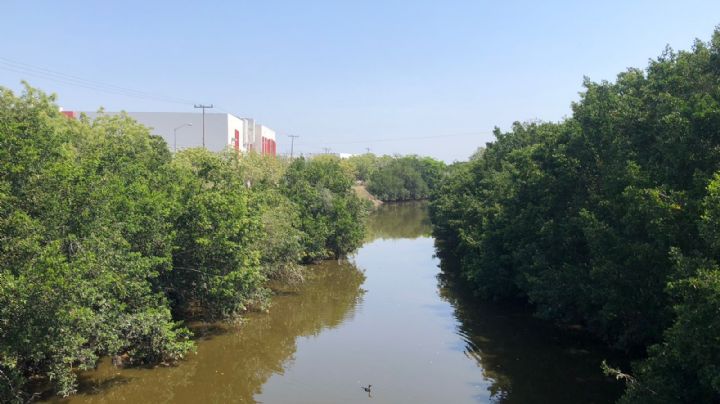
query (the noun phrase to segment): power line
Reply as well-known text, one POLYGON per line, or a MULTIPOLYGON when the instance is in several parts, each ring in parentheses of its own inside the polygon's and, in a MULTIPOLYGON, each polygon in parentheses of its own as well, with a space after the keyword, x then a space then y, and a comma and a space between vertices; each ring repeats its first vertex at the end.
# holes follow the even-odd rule
POLYGON ((172 97, 148 92, 97 81, 85 79, 81 77, 60 72, 37 66, 0 57, 0 69, 52 81, 84 88, 96 91, 136 98, 157 101, 188 105, 193 103, 192 101, 176 97, 172 97))
POLYGON ((0 67, 9 70, 36 76, 47 79, 62 82, 66 84, 78 85, 83 87, 122 95, 135 96, 142 98, 151 98, 169 102, 184 103, 193 103, 190 101, 175 97, 154 94, 147 92, 97 81, 85 79, 81 77, 67 74, 36 66, 0 57, 0 67))
POLYGON ((220 111, 237 117, 242 119, 242 115, 240 115, 230 111, 227 109, 217 104, 214 104, 214 109, 216 109, 220 111))
POLYGON ((404 137, 368 139, 366 138, 362 140, 352 141, 324 141, 321 139, 313 139, 319 141, 316 143, 311 143, 316 145, 319 143, 326 144, 340 145, 345 144, 377 143, 382 142, 389 142, 409 140, 418 140, 442 138, 485 135, 490 135, 494 132, 486 131, 483 132, 473 132, 450 134, 408 137, 404 137))
POLYGON ((157 97, 143 96, 138 94, 106 89, 95 86, 59 78, 22 70, 10 68, 0 65, 0 69, 14 72, 55 82, 74 86, 115 95, 118 95, 147 100, 175 103, 186 105, 186 103, 173 101, 157 97))

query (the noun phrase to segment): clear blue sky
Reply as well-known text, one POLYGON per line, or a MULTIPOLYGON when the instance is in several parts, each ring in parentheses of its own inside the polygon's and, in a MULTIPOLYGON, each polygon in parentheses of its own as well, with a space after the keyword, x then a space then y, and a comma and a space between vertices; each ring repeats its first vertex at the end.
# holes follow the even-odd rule
MULTIPOLYGON (((313 153, 328 147, 337 152, 363 152, 367 146, 375 153, 425 154, 446 160, 462 160, 492 137, 489 133, 495 125, 506 130, 514 120, 558 120, 570 113, 570 102, 577 100, 584 74, 594 80, 612 79, 627 67, 645 67, 649 58, 658 57, 667 43, 675 49, 689 49, 695 37, 707 41, 720 19, 720 1, 448 1, 230 1, 222 2, 148 1, 5 1, 2 5, 0 57, 104 83, 141 90, 151 94, 219 105, 224 111, 255 118, 279 132, 280 152, 289 150, 288 134, 297 134, 296 151, 313 153), (405 137, 426 139, 386 141, 405 137)), ((67 109, 94 110, 103 105, 108 110, 192 111, 192 106, 104 93, 3 69, 0 63, 0 85, 19 90, 21 79, 59 96, 59 103, 67 109)))

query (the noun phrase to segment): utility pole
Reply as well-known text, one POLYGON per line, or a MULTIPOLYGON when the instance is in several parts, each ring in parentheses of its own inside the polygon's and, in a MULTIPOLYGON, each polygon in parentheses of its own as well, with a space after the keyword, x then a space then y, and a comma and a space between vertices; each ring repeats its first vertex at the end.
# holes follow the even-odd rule
POLYGON ((370 148, 368 147, 364 148, 366 149, 366 153, 369 154, 370 154, 370 148))
POLYGON ((213 104, 207 105, 200 104, 196 104, 195 103, 194 108, 202 108, 202 144, 204 149, 205 147, 205 108, 209 109, 213 108, 213 104))
POLYGON ((299 135, 286 135, 291 138, 291 159, 293 158, 294 144, 294 139, 299 137, 299 135))
POLYGON ((330 151, 331 149, 327 147, 324 147, 323 149, 325 154, 330 154, 330 151))

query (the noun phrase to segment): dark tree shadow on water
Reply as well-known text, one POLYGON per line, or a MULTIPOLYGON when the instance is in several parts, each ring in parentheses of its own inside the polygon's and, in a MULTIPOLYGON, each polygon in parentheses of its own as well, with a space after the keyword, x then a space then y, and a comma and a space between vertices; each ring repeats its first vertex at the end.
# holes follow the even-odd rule
POLYGON ((533 317, 531 308, 521 302, 506 302, 501 304, 481 303, 456 277, 452 268, 447 263, 437 278, 441 297, 452 305, 455 317, 459 324, 455 332, 463 341, 457 348, 478 365, 487 384, 486 393, 474 397, 478 401, 487 401, 489 395, 493 403, 614 403, 622 393, 623 384, 602 374, 601 363, 603 359, 618 361, 626 360, 621 353, 612 351, 580 330, 560 329, 548 322, 533 317))

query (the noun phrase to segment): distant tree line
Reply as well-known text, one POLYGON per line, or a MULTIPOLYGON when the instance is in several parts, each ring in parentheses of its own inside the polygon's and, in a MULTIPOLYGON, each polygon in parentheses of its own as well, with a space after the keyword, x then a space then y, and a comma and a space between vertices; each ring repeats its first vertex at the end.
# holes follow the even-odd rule
POLYGON ((0 87, 0 402, 24 402, 30 399, 30 381, 45 380, 62 397, 74 392, 77 385, 75 371, 93 368, 101 356, 113 355, 130 364, 154 364, 179 360, 192 348, 191 333, 180 321, 187 318, 230 319, 252 308, 266 306, 270 294, 264 283, 270 278, 299 279, 298 263, 342 256, 358 247, 363 240, 366 205, 351 190, 354 179, 336 158, 281 160, 254 154, 214 153, 201 149, 188 149, 172 155, 164 141, 127 116, 102 116, 95 121, 68 119, 59 112, 53 98, 28 86, 21 96, 0 87))
POLYGON ((532 303, 540 316, 563 323, 580 324, 615 347, 647 354, 627 373, 608 367, 607 372, 629 381, 622 403, 688 402, 720 402, 720 207, 720 30, 716 30, 709 44, 697 41, 690 52, 667 50, 644 70, 630 69, 618 75, 616 81, 596 83, 586 79, 580 101, 572 105, 572 116, 558 123, 516 123, 508 133, 495 129, 496 140, 474 155, 470 162, 452 165, 431 198, 431 214, 440 255, 459 260, 458 271, 483 300, 523 299, 532 303))
POLYGON ((382 201, 402 201, 428 199, 431 190, 436 186, 445 169, 445 163, 429 157, 421 157, 413 155, 405 156, 377 156, 371 153, 350 157, 348 161, 358 180, 364 182, 369 192, 382 201))

